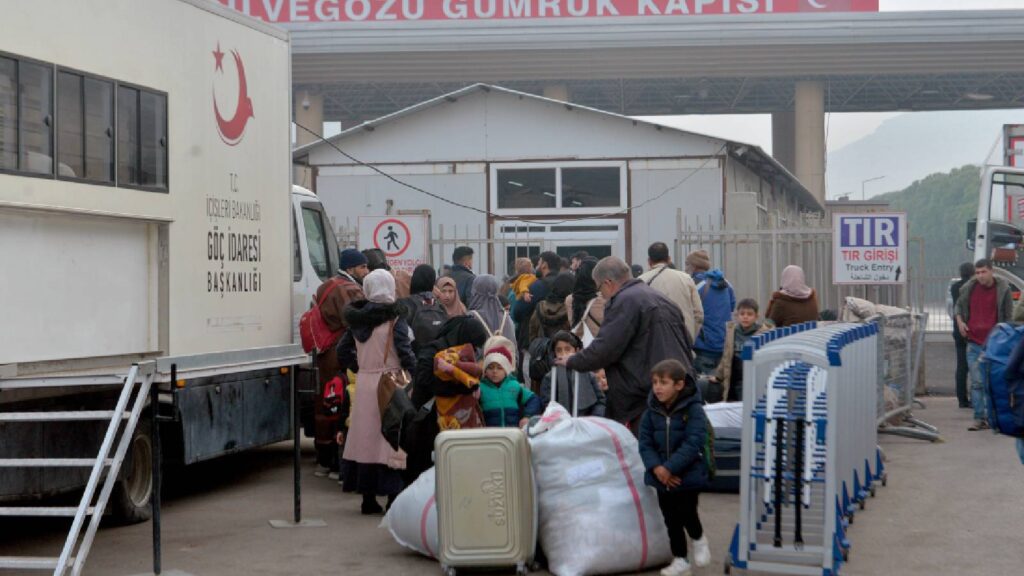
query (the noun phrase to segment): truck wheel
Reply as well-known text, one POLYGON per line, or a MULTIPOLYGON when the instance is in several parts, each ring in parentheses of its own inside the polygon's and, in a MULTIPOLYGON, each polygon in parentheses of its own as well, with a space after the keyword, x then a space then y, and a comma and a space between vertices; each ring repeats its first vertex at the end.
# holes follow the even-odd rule
POLYGON ((136 429, 116 483, 110 498, 109 507, 114 522, 121 524, 135 524, 149 520, 151 516, 150 500, 153 488, 152 459, 153 448, 148 418, 145 414, 136 429))

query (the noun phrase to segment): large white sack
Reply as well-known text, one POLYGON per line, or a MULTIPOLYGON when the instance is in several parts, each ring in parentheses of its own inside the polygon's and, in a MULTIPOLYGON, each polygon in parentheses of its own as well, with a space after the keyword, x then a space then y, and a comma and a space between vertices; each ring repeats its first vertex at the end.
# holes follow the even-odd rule
POLYGON ((743 422, 743 402, 720 402, 711 404, 704 405, 704 410, 709 421, 715 429, 728 428, 742 428, 743 422))
POLYGON ((575 576, 642 571, 646 568, 665 565, 671 560, 669 541, 655 490, 643 484, 644 467, 638 451, 638 442, 624 426, 603 418, 572 418, 562 405, 551 402, 540 420, 528 429, 539 500, 539 536, 551 572, 559 576, 575 576))
POLYGON ((438 548, 438 533, 437 510, 435 498, 435 471, 432 467, 421 474, 419 478, 396 498, 381 524, 387 527, 397 542, 403 546, 434 559, 438 548))

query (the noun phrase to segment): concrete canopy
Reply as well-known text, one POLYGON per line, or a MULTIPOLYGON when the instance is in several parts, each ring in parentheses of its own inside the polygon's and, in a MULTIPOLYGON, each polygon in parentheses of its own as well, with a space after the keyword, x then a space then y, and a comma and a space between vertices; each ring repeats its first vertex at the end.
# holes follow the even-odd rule
POLYGON ((292 30, 294 88, 324 96, 324 119, 350 125, 378 117, 477 82, 487 82, 538 94, 553 83, 567 87, 571 102, 627 115, 757 113, 792 110, 795 81, 816 79, 826 85, 826 112, 921 110, 950 110, 1024 107, 1024 11, 960 11, 710 16, 686 18, 611 18, 550 21, 510 20, 409 23, 348 23, 285 25, 292 30))

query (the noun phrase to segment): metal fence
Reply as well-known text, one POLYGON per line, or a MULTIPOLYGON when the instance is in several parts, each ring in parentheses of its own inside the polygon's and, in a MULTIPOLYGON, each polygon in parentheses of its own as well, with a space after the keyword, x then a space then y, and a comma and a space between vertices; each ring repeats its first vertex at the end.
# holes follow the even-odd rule
MULTIPOLYGON (((514 276, 513 266, 516 258, 536 256, 544 250, 544 240, 541 235, 529 233, 529 227, 515 227, 517 231, 522 228, 525 232, 504 238, 487 238, 487 228, 484 224, 470 225, 450 225, 438 224, 431 229, 429 263, 439 273, 443 273, 444 265, 452 262, 452 252, 459 246, 468 246, 473 249, 473 268, 477 271, 495 275, 500 279, 514 276)), ((358 246, 359 234, 357 223, 347 217, 343 222, 333 221, 339 248, 366 248, 366 246, 358 246)))
MULTIPOLYGON (((889 285, 875 285, 839 286, 833 284, 832 229, 801 229, 743 230, 684 230, 679 233, 675 247, 675 262, 682 262, 687 254, 698 249, 708 250, 714 266, 721 268, 736 290, 738 298, 754 297, 764 306, 780 285, 782 270, 789 265, 798 265, 805 271, 807 283, 816 290, 820 310, 838 312, 849 295, 875 302, 896 306, 911 306, 912 292, 909 286, 889 285)), ((920 268, 911 265, 910 275, 912 279, 920 268)))
POLYGON ((916 394, 921 387, 923 375, 923 354, 928 314, 907 313, 887 316, 876 316, 869 320, 879 326, 879 358, 883 360, 878 363, 880 388, 878 396, 878 432, 932 441, 940 440, 937 428, 916 418, 912 411, 915 406, 924 407, 916 398, 916 394))

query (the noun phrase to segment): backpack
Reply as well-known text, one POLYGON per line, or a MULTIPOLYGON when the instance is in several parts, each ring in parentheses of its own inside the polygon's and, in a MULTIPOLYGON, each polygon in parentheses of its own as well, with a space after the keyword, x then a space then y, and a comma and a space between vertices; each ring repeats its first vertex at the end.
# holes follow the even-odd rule
POLYGON ((1024 382, 1016 380, 1008 382, 1005 377, 1011 355, 1024 338, 1024 326, 1002 323, 997 325, 989 335, 985 349, 982 372, 989 395, 989 422, 995 432, 1024 439, 1024 382))
POLYGON ((529 379, 536 381, 542 381, 544 377, 551 369, 550 339, 544 336, 538 336, 528 345, 528 353, 530 360, 528 367, 528 373, 529 379))
MULTIPOLYGON (((708 472, 708 478, 709 482, 715 479, 717 471, 714 446, 715 444, 715 435, 714 428, 710 421, 706 419, 706 431, 704 443, 702 449, 702 453, 708 472)), ((688 420, 688 413, 683 413, 684 425, 688 420)))
POLYGON ((413 333, 414 341, 420 343, 426 343, 434 341, 439 335, 441 330, 448 318, 446 311, 435 298, 414 294, 407 300, 410 304, 409 325, 413 333))
POLYGON ((325 290, 319 299, 301 316, 299 324, 300 340, 305 353, 330 351, 341 337, 343 330, 332 332, 327 326, 320 308, 329 296, 340 287, 343 281, 339 279, 334 279, 332 285, 325 290))

